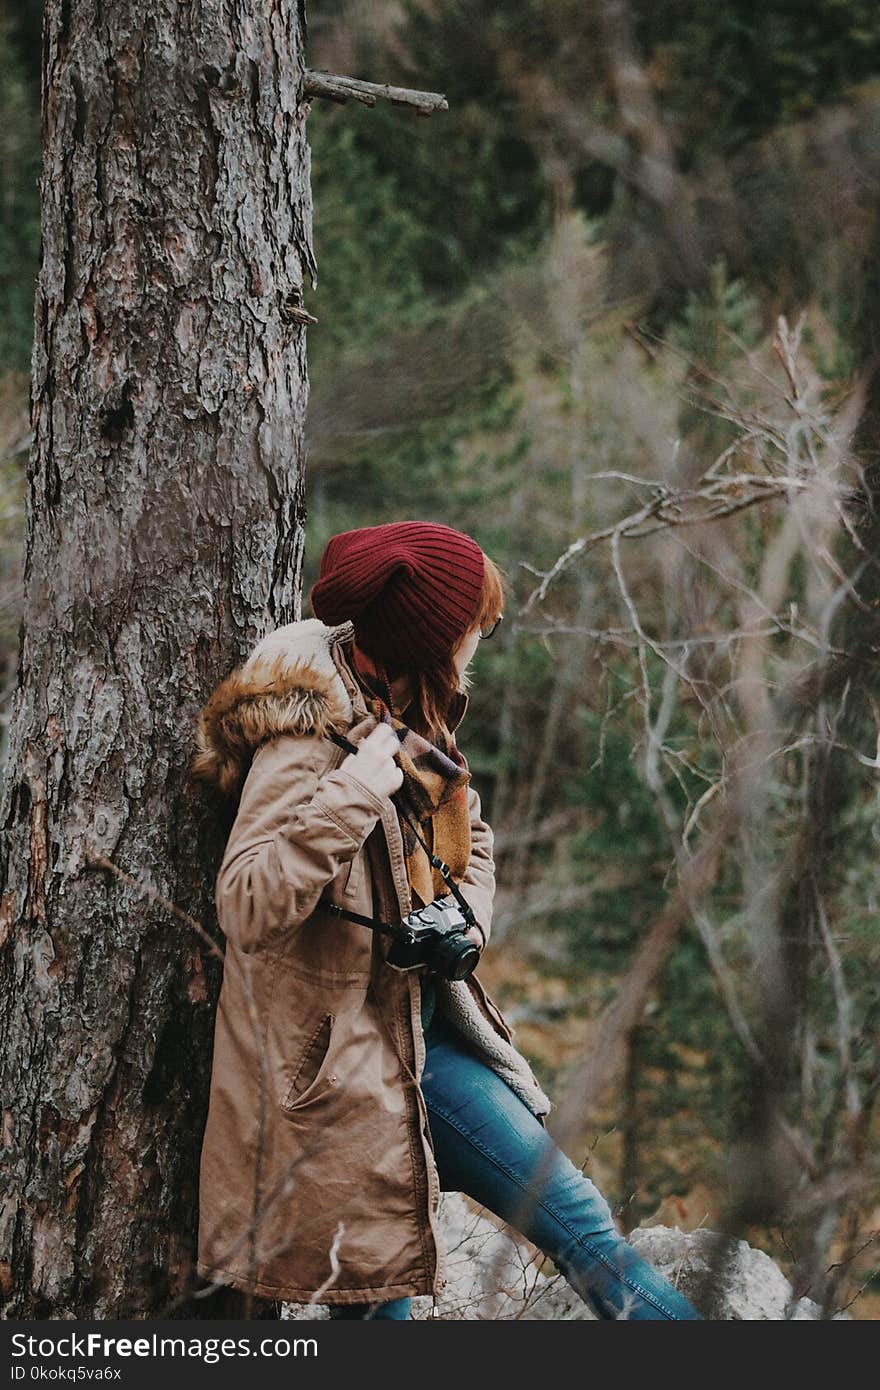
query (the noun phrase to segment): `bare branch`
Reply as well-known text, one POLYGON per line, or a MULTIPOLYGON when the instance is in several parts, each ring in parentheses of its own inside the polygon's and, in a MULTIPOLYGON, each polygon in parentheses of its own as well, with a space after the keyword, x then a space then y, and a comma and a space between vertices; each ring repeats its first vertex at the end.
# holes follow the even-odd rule
POLYGON ((550 569, 543 574, 541 583, 531 594, 521 609, 522 614, 529 612, 536 603, 544 599, 551 584, 575 557, 590 550, 603 541, 613 538, 638 539, 662 530, 683 527, 730 517, 758 504, 772 500, 785 499, 807 487, 805 480, 742 474, 707 482, 705 486, 695 489, 672 490, 664 488, 647 504, 621 521, 572 542, 550 569))
POLYGON ((448 110, 448 103, 444 95, 440 93, 410 89, 366 81, 321 70, 310 69, 305 72, 304 90, 307 97, 325 98, 344 105, 350 99, 372 107, 380 99, 387 100, 393 105, 413 108, 421 115, 429 115, 435 112, 448 110))

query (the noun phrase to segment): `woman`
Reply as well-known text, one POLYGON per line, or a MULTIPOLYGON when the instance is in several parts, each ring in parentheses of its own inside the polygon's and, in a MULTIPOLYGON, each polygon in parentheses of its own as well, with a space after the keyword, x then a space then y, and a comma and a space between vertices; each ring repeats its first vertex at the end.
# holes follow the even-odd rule
POLYGON ((446 1286, 437 1217, 441 1188, 463 1191, 513 1225, 549 1256, 582 1298, 604 1318, 696 1319, 694 1307, 620 1236, 602 1194, 554 1144, 543 1123, 551 1105, 513 1041, 511 1030, 475 975, 455 981, 423 964, 404 969, 388 962, 389 936, 355 919, 397 925, 409 912, 450 894, 450 874, 474 916, 467 939, 481 951, 489 938, 495 885, 492 834, 453 734, 468 707, 467 663, 502 617, 503 589, 497 569, 473 539, 447 526, 415 521, 363 528, 332 537, 310 600, 317 616, 273 631, 216 690, 200 715, 193 772, 227 797, 236 814, 216 883, 217 918, 228 943, 217 1017, 210 1104, 201 1157, 198 1271, 204 1277, 278 1300, 330 1304, 331 1316, 406 1319, 412 1295, 439 1293, 446 1286))

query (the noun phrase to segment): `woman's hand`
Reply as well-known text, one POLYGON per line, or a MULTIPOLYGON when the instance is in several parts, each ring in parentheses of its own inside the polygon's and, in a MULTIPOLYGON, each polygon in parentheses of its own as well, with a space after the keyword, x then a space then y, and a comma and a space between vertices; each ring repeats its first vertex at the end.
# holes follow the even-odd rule
POLYGON ((400 788, 403 782, 403 770, 394 760, 394 755, 399 751, 400 745, 396 734, 390 725, 379 722, 370 733, 359 742, 357 752, 349 755, 340 763, 340 770, 346 770, 379 796, 389 796, 400 788))

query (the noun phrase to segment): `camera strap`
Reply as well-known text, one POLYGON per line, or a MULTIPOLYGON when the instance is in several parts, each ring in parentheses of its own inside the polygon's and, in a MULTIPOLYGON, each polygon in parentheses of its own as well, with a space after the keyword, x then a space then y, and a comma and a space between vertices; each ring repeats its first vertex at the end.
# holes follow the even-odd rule
MULTIPOLYGON (((454 879, 448 865, 438 856, 434 854, 420 833, 417 825, 405 808, 413 809, 402 791, 398 790, 389 797, 414 831, 417 839, 424 849, 432 866, 438 870, 458 903, 464 917, 469 925, 474 925, 476 920, 471 908, 454 879)), ((400 930, 386 923, 378 924, 357 914, 353 914, 332 904, 324 903, 339 915, 351 917, 365 925, 370 925, 393 934, 400 930)), ((328 730, 325 736, 349 753, 357 753, 358 746, 334 730, 328 730)))
POLYGON ((320 899, 320 905, 334 915, 347 918, 371 929, 391 936, 403 944, 408 945, 412 943, 413 937, 408 930, 399 926, 374 919, 348 909, 344 909, 338 905, 326 899, 320 899))

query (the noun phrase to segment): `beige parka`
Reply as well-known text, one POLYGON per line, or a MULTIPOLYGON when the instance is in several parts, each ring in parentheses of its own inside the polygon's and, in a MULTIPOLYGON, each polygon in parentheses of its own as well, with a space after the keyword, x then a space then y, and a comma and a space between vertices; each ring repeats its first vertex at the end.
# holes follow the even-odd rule
MULTIPOLYGON (((218 921, 225 938, 224 972, 216 1019, 209 1109, 201 1153, 198 1273, 206 1279, 282 1301, 344 1304, 440 1292, 446 1283, 437 1225, 440 1189, 420 1079, 426 1055, 420 1020, 420 971, 400 971, 386 962, 387 938, 324 910, 320 897, 357 912, 396 922, 411 908, 396 806, 338 766, 347 754, 324 735, 330 727, 359 741, 375 724, 350 665, 351 623, 331 628, 311 618, 275 630, 219 685, 199 716, 194 771, 222 795, 240 799, 215 886, 218 921)), ((438 981, 437 1008, 540 1118, 551 1108, 498 1009, 473 974, 466 982, 438 981)), ((473 850, 462 888, 488 939, 495 886, 492 831, 481 817, 480 797, 468 786, 473 850)), ((469 701, 462 691, 449 723, 457 728, 469 701)))

